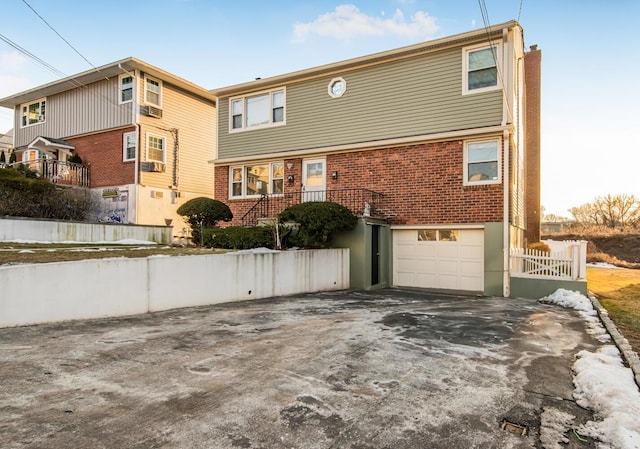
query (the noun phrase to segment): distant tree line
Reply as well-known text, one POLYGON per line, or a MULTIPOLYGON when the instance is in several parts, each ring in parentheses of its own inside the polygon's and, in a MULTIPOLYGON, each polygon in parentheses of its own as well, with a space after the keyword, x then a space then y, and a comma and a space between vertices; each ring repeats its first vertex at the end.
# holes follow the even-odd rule
POLYGON ((585 227, 591 226, 608 229, 625 231, 628 230, 637 230, 640 226, 640 199, 631 194, 626 194, 614 195, 608 194, 608 195, 596 197, 594 201, 569 209, 575 224, 585 227))

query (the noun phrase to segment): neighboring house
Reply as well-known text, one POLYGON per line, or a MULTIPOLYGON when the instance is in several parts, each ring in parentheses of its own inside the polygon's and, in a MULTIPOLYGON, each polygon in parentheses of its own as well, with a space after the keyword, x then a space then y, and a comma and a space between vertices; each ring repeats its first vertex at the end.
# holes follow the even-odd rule
POLYGON ((251 225, 276 216, 285 206, 303 201, 332 200, 346 205, 362 218, 355 234, 341 241, 352 248, 352 288, 387 285, 441 289, 509 296, 509 247, 525 245, 525 185, 537 188, 539 180, 527 180, 526 153, 540 148, 525 148, 526 134, 540 131, 528 128, 524 116, 525 97, 530 98, 527 78, 540 75, 540 65, 524 64, 530 53, 525 53, 522 29, 516 21, 380 53, 210 91, 218 98, 218 132, 215 165, 215 197, 227 203, 234 213, 233 224, 251 225))
POLYGON ((0 164, 1 166, 3 159, 5 164, 9 163, 10 156, 13 146, 13 129, 12 129, 3 134, 0 132, 0 153, 4 154, 4 159, 0 157, 0 164))
POLYGON ((106 222, 117 222, 164 226, 170 219, 178 235, 187 225, 175 213, 178 206, 194 196, 213 196, 213 168, 205 162, 213 158, 216 135, 215 122, 215 97, 205 89, 135 58, 127 58, 95 69, 25 91, 0 100, 0 106, 14 109, 15 119, 14 145, 19 158, 53 182, 90 187, 101 201, 97 219, 106 222), (74 153, 82 159, 80 164, 67 162, 74 153))

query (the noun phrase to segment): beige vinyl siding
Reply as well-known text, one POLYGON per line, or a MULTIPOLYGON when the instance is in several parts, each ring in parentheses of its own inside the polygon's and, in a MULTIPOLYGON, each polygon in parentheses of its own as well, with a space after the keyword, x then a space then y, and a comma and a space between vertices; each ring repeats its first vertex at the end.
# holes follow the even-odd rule
POLYGON ((219 158, 226 158, 338 145, 488 126, 501 125, 503 98, 501 90, 462 96, 462 48, 456 48, 375 66, 346 71, 286 85, 286 126, 229 133, 229 98, 221 98, 219 102, 219 158), (343 77, 347 84, 346 94, 339 98, 331 98, 327 92, 328 82, 337 75, 343 77))
MULTIPOLYGON (((154 118, 140 114, 141 134, 141 161, 147 161, 147 133, 162 136, 166 138, 165 158, 166 168, 164 173, 141 172, 140 184, 161 188, 173 187, 174 175, 174 167, 178 167, 175 173, 177 181, 176 190, 211 196, 214 190, 214 167, 206 161, 213 159, 215 154, 215 107, 213 103, 163 82, 162 103, 162 118, 154 118), (170 131, 177 130, 178 147, 177 164, 174 149, 176 134, 170 131)), ((143 92, 139 89, 142 105, 143 92)), ((145 79, 140 75, 140 84, 145 79)))
POLYGON ((118 105, 118 77, 107 80, 102 80, 88 85, 46 97, 46 121, 22 128, 20 124, 21 116, 20 105, 16 110, 16 147, 28 145, 35 137, 42 136, 60 138, 65 138, 134 124, 133 103, 118 105))

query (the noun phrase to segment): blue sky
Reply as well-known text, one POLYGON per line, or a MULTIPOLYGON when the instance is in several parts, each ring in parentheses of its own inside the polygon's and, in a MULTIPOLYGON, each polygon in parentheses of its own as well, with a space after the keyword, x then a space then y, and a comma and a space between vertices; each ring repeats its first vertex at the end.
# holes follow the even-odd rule
MULTIPOLYGON (((346 59, 483 27, 483 22, 478 0, 407 0, 283 1, 275 2, 191 0, 114 0, 101 2, 70 0, 25 0, 95 67, 132 55, 207 88, 215 88, 346 59)), ((537 44, 543 53, 542 120, 542 203, 547 212, 568 216, 567 209, 593 200, 598 195, 628 193, 640 198, 640 104, 640 1, 634 0, 485 0, 491 25, 518 18, 524 29, 526 46, 537 44)), ((62 40, 21 0, 3 0, 0 33, 68 76, 92 68, 89 64, 62 40)), ((0 40, 0 98, 61 78, 56 74, 17 52, 0 40)), ((11 111, 0 107, 0 134, 12 126, 11 111)))

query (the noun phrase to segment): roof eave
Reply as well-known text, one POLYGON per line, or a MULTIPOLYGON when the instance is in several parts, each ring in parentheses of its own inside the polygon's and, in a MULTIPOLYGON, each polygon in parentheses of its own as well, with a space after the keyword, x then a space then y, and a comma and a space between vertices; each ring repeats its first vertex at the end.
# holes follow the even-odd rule
POLYGON ((302 70, 211 90, 210 92, 217 97, 227 96, 261 89, 270 86, 284 83, 300 79, 312 78, 345 69, 360 66, 378 63, 389 60, 401 58, 411 54, 421 53, 443 48, 456 46, 469 41, 479 40, 488 35, 494 35, 506 28, 508 29, 521 26, 517 21, 513 20, 492 26, 433 40, 359 57, 302 70))
POLYGON ((0 106, 11 108, 26 102, 85 86, 102 79, 106 79, 135 70, 140 70, 175 86, 209 100, 215 101, 215 97, 206 89, 133 57, 129 57, 118 61, 58 80, 0 99, 0 106))

